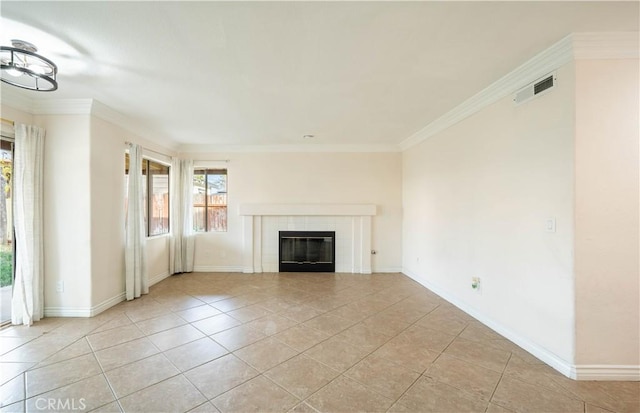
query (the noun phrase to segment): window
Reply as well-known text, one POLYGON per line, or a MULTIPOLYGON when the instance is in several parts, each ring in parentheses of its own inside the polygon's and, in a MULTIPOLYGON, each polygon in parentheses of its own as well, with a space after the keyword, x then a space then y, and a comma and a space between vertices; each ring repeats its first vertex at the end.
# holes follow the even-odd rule
POLYGON ((193 214, 194 230, 198 232, 222 232, 227 231, 227 169, 196 169, 194 172, 193 214))
MULTIPOLYGON (((151 236, 165 234, 169 233, 169 166, 147 159, 143 159, 141 165, 143 176, 144 214, 144 218, 147 236, 151 236)), ((125 200, 128 180, 129 162, 129 155, 125 153, 125 200)))

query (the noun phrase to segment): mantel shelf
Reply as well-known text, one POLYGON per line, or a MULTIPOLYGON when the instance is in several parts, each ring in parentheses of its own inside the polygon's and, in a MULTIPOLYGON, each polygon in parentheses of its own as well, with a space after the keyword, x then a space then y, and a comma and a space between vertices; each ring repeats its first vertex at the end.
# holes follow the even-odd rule
POLYGON ((239 208, 239 215, 244 216, 376 216, 376 204, 241 204, 239 208))

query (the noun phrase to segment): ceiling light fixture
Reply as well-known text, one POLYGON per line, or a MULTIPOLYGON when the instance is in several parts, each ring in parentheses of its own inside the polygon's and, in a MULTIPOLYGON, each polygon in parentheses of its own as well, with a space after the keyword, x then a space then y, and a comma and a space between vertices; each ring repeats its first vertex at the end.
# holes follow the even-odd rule
POLYGON ((0 46, 1 81, 21 88, 38 91, 55 91, 59 87, 56 79, 58 68, 53 62, 46 58, 37 54, 37 48, 32 44, 25 41, 13 39, 11 42, 13 47, 5 46, 0 46))

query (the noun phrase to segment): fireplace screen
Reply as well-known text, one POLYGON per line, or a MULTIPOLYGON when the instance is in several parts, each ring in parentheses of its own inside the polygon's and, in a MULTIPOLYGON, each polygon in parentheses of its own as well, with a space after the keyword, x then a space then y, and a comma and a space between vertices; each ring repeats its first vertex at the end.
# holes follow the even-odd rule
POLYGON ((279 245, 279 271, 284 272, 335 272, 335 232, 323 231, 280 231, 279 236, 280 240, 279 245))

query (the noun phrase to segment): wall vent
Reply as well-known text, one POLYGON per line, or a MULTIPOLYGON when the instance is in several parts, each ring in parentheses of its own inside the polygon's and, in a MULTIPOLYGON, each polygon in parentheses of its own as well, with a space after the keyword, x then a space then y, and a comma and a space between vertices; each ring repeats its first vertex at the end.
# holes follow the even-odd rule
POLYGON ((525 102, 555 87, 557 82, 557 78, 555 73, 551 73, 541 78, 516 92, 514 96, 513 100, 516 104, 520 104, 525 102))

